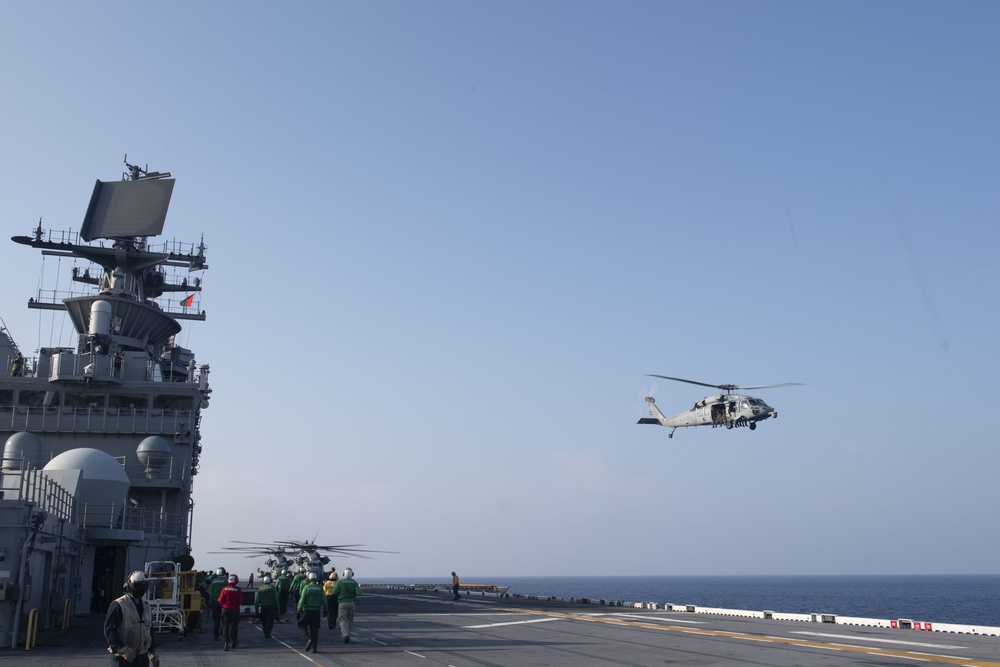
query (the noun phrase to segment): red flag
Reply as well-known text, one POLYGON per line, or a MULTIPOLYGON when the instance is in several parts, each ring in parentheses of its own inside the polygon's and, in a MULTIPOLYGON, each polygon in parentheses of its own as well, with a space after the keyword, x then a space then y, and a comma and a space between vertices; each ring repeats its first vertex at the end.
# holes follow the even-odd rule
POLYGON ((183 300, 181 301, 181 305, 185 308, 192 307, 195 294, 191 294, 183 300))

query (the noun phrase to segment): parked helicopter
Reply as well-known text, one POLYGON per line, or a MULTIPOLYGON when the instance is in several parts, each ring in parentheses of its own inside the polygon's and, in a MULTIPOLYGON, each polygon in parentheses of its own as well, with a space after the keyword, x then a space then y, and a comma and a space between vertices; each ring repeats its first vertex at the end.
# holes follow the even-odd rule
POLYGON ((353 544, 345 545, 320 545, 313 541, 282 540, 271 543, 263 543, 236 541, 231 543, 246 546, 225 547, 220 551, 209 553, 243 553, 248 558, 257 558, 266 557, 265 564, 268 570, 258 569, 258 576, 270 575, 274 579, 283 571, 293 574, 300 572, 315 572, 320 578, 324 578, 324 567, 331 562, 330 554, 369 559, 368 553, 397 553, 393 552, 361 549, 362 545, 353 544))
POLYGON ((668 438, 672 438, 675 430, 682 427, 709 425, 713 427, 724 426, 728 429, 746 426, 755 431, 758 422, 772 417, 777 418, 777 411, 761 399, 749 396, 733 394, 734 391, 770 388, 801 385, 803 383, 787 383, 747 386, 743 387, 731 384, 722 384, 718 385, 680 378, 650 374, 649 376, 719 389, 726 393, 702 398, 695 403, 692 409, 669 417, 665 416, 656 405, 654 398, 648 394, 644 399, 650 412, 651 417, 639 419, 638 424, 655 424, 671 428, 668 438))

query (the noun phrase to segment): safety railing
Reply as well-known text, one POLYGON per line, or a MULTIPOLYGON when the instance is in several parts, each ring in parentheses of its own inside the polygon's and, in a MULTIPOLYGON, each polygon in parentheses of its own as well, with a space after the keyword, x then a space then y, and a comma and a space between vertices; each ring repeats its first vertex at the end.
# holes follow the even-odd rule
POLYGON ((161 535, 171 537, 185 537, 187 528, 186 516, 142 507, 136 507, 129 503, 122 504, 85 504, 81 510, 80 523, 83 527, 111 530, 140 531, 146 534, 161 535))
POLYGON ((52 407, 0 406, 0 424, 14 432, 28 430, 38 433, 50 432, 61 433, 118 433, 163 434, 172 438, 176 435, 183 437, 191 433, 193 422, 193 410, 146 408, 52 407))
POLYGON ((20 470, 11 470, 4 467, 3 483, 0 489, 0 498, 19 500, 32 503, 39 509, 61 519, 72 521, 74 512, 75 498, 64 488, 47 476, 43 470, 30 466, 20 470))

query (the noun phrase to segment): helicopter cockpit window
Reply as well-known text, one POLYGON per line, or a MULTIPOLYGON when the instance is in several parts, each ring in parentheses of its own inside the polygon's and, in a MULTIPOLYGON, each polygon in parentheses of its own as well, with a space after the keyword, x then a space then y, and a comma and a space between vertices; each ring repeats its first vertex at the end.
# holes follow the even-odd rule
POLYGON ((749 405, 748 401, 745 399, 740 402, 740 409, 749 409, 749 405))

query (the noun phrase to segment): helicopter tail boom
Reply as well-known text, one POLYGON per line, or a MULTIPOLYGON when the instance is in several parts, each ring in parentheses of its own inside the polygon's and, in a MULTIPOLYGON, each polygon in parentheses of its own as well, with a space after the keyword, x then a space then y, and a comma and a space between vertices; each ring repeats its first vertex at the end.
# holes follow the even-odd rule
POLYGON ((651 416, 647 418, 643 418, 639 419, 638 424, 646 424, 665 425, 666 418, 656 405, 653 397, 647 396, 645 400, 651 416))

